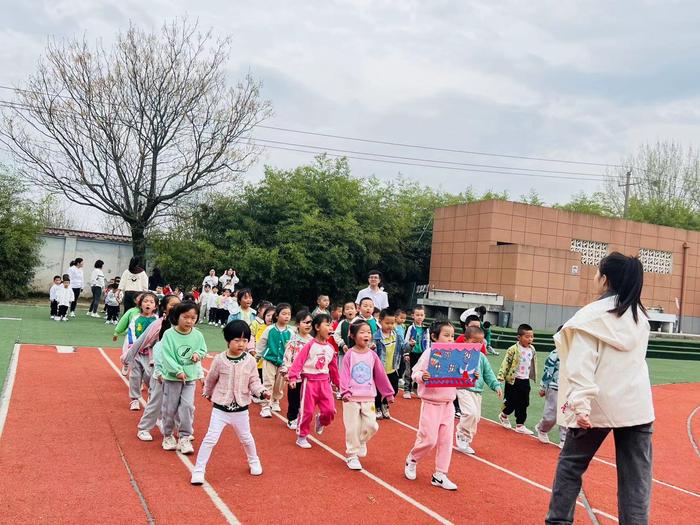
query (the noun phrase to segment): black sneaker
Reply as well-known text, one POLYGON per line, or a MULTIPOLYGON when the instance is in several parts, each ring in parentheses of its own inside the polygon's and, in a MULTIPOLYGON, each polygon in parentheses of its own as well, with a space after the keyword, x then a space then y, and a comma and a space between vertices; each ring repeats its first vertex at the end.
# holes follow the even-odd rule
POLYGON ((455 410, 455 419, 460 419, 462 414, 461 411, 457 410, 456 412, 455 410))

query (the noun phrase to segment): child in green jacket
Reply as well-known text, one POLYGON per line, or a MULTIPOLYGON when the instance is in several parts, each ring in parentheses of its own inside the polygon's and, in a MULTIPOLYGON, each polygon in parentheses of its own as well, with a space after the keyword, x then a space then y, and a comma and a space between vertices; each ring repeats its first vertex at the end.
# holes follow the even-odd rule
POLYGON ((498 380, 505 383, 503 410, 499 416, 500 424, 506 428, 512 428, 508 416, 515 411, 516 425, 515 432, 528 435, 534 434, 525 425, 529 403, 530 389, 530 380, 536 381, 536 351, 532 343, 534 339, 534 333, 532 327, 526 324, 522 324, 518 327, 517 336, 518 342, 507 350, 498 373, 498 380))

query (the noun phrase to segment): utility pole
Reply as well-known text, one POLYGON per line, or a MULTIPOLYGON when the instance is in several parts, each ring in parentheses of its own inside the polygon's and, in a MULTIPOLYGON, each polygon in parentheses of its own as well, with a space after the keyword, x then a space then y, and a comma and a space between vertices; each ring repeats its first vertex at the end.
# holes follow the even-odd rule
POLYGON ((620 187, 625 186, 624 200, 624 204, 623 217, 626 220, 628 213, 630 187, 639 183, 637 182, 631 182, 631 173, 632 175, 631 169, 628 169, 625 176, 625 184, 619 184, 620 187))

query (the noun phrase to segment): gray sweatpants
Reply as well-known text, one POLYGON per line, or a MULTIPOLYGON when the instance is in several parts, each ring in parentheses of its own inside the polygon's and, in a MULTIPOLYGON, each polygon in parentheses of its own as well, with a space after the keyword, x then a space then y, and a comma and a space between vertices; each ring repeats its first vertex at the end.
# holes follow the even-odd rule
POLYGON ((618 492, 618 516, 620 525, 644 525, 648 524, 652 479, 652 423, 634 426, 615 428, 594 428, 590 429, 570 428, 563 448, 560 454, 548 511, 545 520, 546 525, 573 524, 575 504, 582 485, 582 477, 594 455, 612 429, 614 436, 617 470, 618 492))
POLYGON ((149 354, 136 353, 133 360, 130 364, 129 383, 129 392, 131 400, 141 397, 143 383, 150 388, 150 382, 153 371, 153 366, 149 363, 150 359, 149 354))
POLYGON ((162 407, 163 433, 166 437, 172 435, 175 427, 175 419, 176 413, 179 418, 180 422, 178 434, 180 438, 192 435, 193 431, 194 401, 196 381, 172 381, 164 380, 163 385, 163 400, 162 407))
MULTIPOLYGON (((541 432, 548 433, 556 423, 557 418, 558 390, 556 389, 548 388, 546 391, 544 407, 542 417, 538 424, 538 427, 541 432)), ((559 430, 560 442, 564 442, 566 437, 567 430, 566 427, 559 426, 559 430)))

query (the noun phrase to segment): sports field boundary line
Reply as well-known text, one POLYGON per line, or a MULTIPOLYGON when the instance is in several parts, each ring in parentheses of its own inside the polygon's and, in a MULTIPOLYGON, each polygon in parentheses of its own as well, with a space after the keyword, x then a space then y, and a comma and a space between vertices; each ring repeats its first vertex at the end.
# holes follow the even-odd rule
MULTIPOLYGON (((241 525, 241 523, 225 502, 221 498, 213 487, 209 483, 205 481, 202 488, 212 501, 215 506, 221 513, 229 524, 234 525, 241 525)), ((129 383, 103 349, 102 347, 97 347, 98 351, 116 374, 124 383, 128 387, 129 383)), ((175 452, 177 456, 188 470, 191 473, 194 467, 189 459, 178 451, 175 452)), ((146 402, 141 395, 138 399, 143 408, 146 406, 146 402)))
POLYGON ((0 440, 2 437, 8 412, 16 375, 21 344, 16 343, 13 348, 12 354, 2 390, 2 394, 0 398, 0 440))
MULTIPOLYGON (((481 462, 495 469, 546 492, 551 494, 552 489, 524 476, 476 455, 466 454, 462 453, 458 448, 453 445, 452 448, 458 452, 458 456, 465 456, 473 460, 481 462)), ((615 522, 619 522, 618 518, 599 509, 593 508, 592 511, 599 515, 609 519, 615 522)), ((389 420, 394 422, 411 430, 417 432, 418 429, 392 416, 389 420)), ((576 504, 585 508, 585 506, 578 498, 576 504)))
POLYGON ((692 430, 692 421, 695 415, 700 409, 700 404, 691 412, 687 419, 687 429, 688 437, 693 448, 697 455, 700 457, 700 448, 695 440, 692 430))

